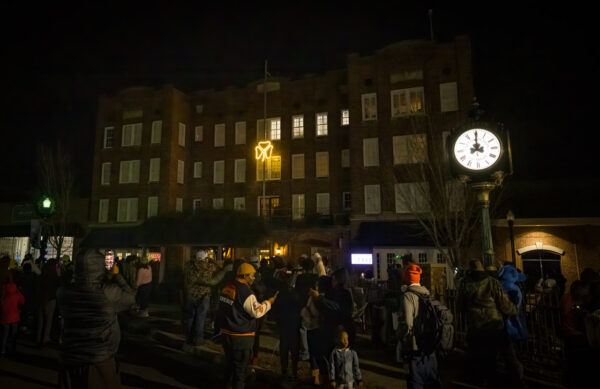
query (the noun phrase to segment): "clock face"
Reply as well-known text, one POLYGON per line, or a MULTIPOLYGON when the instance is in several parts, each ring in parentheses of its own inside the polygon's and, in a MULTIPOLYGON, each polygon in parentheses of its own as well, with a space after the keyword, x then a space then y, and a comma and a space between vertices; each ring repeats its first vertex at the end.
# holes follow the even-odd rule
POLYGON ((459 164, 468 169, 473 170, 484 170, 495 164, 498 160, 502 151, 502 146, 497 136, 493 133, 484 129, 474 128, 463 132, 459 135, 454 144, 454 156, 459 164))

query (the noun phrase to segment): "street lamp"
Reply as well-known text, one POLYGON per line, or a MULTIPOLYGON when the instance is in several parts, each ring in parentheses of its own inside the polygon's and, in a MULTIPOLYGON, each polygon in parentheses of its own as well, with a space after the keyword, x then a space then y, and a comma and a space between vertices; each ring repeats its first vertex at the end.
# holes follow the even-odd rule
POLYGON ((516 267, 516 259, 515 252, 514 237, 513 228, 514 224, 515 216, 512 210, 508 210, 506 217, 507 222, 509 227, 509 233, 510 237, 511 249, 512 262, 515 267, 516 267))

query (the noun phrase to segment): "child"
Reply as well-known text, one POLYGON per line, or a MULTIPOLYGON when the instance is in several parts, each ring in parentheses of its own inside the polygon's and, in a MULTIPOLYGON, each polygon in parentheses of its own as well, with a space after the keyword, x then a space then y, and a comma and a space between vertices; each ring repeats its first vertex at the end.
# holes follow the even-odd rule
POLYGON ((358 387, 362 387, 362 376, 360 370, 358 357, 356 352, 348 347, 349 343, 348 334, 341 325, 336 328, 336 346, 331 353, 330 358, 329 374, 332 387, 336 387, 342 389, 353 389, 357 383, 358 387))
POLYGON ((1 317, 0 324, 2 325, 1 342, 1 354, 14 353, 16 346, 16 338, 18 326, 20 319, 19 307, 25 303, 25 298, 18 289, 16 284, 11 281, 5 284, 2 290, 1 307, 1 317))

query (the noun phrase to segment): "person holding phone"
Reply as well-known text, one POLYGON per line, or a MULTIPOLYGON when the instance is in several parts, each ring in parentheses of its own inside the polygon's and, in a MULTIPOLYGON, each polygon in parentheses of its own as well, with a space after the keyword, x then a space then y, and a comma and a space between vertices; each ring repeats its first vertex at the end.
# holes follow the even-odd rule
POLYGON ((224 350, 226 358, 226 375, 227 385, 235 389, 241 389, 245 388, 246 369, 252 357, 254 339, 258 326, 257 320, 265 315, 271 308, 277 297, 277 291, 273 297, 259 303, 251 287, 255 280, 256 269, 250 264, 243 262, 236 271, 236 278, 225 285, 222 290, 219 299, 219 310, 217 316, 224 350))

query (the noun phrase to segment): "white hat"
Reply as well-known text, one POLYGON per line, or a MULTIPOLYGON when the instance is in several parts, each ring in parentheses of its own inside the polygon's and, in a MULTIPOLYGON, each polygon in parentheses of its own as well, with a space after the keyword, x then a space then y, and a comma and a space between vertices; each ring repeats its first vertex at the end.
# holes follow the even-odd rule
POLYGON ((201 249, 196 252, 196 259, 203 260, 208 256, 207 252, 204 250, 201 249))

